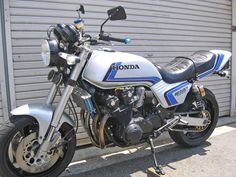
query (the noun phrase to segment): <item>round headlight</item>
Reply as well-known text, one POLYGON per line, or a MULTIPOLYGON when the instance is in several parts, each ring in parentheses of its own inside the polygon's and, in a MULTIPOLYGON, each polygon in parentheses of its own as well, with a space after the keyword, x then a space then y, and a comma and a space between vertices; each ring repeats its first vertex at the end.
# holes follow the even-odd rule
POLYGON ((58 45, 57 41, 55 40, 49 39, 42 41, 42 49, 41 54, 43 61, 46 66, 56 66, 58 62, 59 59, 60 61, 60 57, 58 55, 60 51, 58 45))
POLYGON ((48 40, 44 40, 42 43, 41 47, 42 49, 41 54, 43 61, 46 66, 49 66, 50 64, 50 57, 51 53, 50 52, 50 48, 48 40))

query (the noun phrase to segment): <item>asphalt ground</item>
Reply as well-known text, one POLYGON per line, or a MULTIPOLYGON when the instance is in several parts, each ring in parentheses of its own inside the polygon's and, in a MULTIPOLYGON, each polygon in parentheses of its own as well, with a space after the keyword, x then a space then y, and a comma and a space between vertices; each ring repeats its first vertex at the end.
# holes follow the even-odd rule
MULTIPOLYGON (((157 153, 158 162, 163 165, 164 169, 169 176, 174 177, 236 177, 236 123, 217 128, 211 137, 206 143, 201 146, 193 148, 183 148, 173 143, 165 145, 164 150, 159 150, 164 148, 162 147, 157 147, 157 151, 162 151, 157 153)), ((67 176, 74 177, 147 177, 146 169, 153 166, 152 156, 145 153, 146 155, 131 159, 132 154, 125 154, 124 153, 111 155, 113 159, 122 159, 127 158, 127 160, 109 165, 109 161, 106 157, 102 161, 90 160, 72 164, 72 171, 66 174, 67 176), (80 169, 87 165, 90 166, 96 163, 106 163, 108 161, 106 166, 98 168, 84 172, 80 173, 80 169)), ((141 153, 147 149, 140 150, 136 153, 141 153)), ((101 165, 97 164, 95 165, 99 167, 101 165)))

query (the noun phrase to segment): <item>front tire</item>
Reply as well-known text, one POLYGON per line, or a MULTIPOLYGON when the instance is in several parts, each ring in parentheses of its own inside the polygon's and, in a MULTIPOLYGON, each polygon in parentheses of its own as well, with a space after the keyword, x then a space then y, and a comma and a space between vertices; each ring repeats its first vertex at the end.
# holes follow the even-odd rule
MULTIPOLYGON (((62 173, 66 168, 71 161, 73 157, 75 151, 76 143, 75 133, 71 126, 65 124, 61 127, 60 132, 62 136, 67 134, 66 138, 68 141, 67 143, 61 146, 60 156, 57 154, 57 157, 53 164, 54 165, 50 164, 50 168, 44 171, 33 166, 36 164, 32 163, 32 169, 31 168, 30 160, 32 161, 33 158, 29 158, 27 162, 27 155, 23 157, 18 154, 20 145, 20 141, 24 140, 24 134, 26 139, 30 140, 28 138, 35 136, 33 144, 35 145, 37 140, 36 136, 38 129, 38 125, 34 118, 26 116, 21 116, 19 117, 12 117, 9 122, 7 122, 0 127, 0 171, 0 176, 3 177, 56 177, 62 173), (20 162, 17 158, 22 158, 22 161, 26 161, 23 165, 21 164, 16 164, 20 162), (19 144, 12 142, 17 138, 17 142, 19 139, 19 144), (23 138, 18 138, 21 134, 23 138), (34 168, 36 170, 31 170, 34 168)), ((57 148, 51 156, 53 156, 57 153, 58 153, 57 148)), ((23 153, 26 149, 20 151, 23 153)), ((51 160, 49 162, 53 163, 51 160)))
MULTIPOLYGON (((206 106, 206 110, 210 113, 211 121, 210 125, 202 132, 194 133, 187 133, 185 134, 181 132, 177 132, 169 131, 170 136, 174 142, 175 141, 178 144, 184 147, 193 147, 198 146, 204 143, 210 136, 214 130, 217 124, 218 120, 219 111, 218 104, 214 95, 209 89, 205 89, 206 93, 207 94, 203 97, 203 101, 204 101, 206 106)), ((189 109, 187 110, 182 110, 185 111, 190 111, 189 109)))

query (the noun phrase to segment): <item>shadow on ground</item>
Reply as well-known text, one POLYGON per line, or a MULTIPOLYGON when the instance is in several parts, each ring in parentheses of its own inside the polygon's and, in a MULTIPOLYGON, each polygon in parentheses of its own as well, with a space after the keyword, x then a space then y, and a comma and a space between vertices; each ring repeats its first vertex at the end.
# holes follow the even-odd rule
MULTIPOLYGON (((146 151, 148 150, 141 149, 132 154, 119 154, 108 157, 107 158, 100 161, 97 163, 103 163, 103 161, 109 162, 109 161, 114 159, 125 158, 129 159, 131 158, 131 160, 127 160, 120 163, 115 164, 106 166, 107 167, 97 168, 97 169, 75 175, 69 175, 72 177, 111 177, 109 176, 116 177, 131 177, 132 174, 137 172, 138 171, 144 173, 145 173, 148 168, 153 166, 153 161, 151 155, 148 155, 141 157, 133 159, 130 157, 136 153, 143 153, 141 152, 146 151)), ((206 156, 208 151, 207 147, 211 145, 209 142, 207 142, 201 146, 192 148, 184 148, 171 144, 172 148, 169 148, 168 150, 160 152, 157 153, 158 162, 164 166, 164 167, 169 168, 172 170, 177 170, 169 164, 173 162, 180 161, 195 155, 206 156)), ((86 160, 88 161, 82 165, 89 165, 91 160, 86 160)))

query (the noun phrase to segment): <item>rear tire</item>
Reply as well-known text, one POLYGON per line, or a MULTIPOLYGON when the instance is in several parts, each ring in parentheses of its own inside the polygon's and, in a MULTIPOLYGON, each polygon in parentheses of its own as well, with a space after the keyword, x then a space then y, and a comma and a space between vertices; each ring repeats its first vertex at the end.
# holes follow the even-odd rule
POLYGON ((70 133, 67 137, 71 139, 65 144, 67 145, 63 145, 63 156, 58 159, 53 166, 45 171, 43 171, 39 173, 30 173, 18 168, 13 165, 10 159, 11 159, 9 155, 9 147, 11 142, 19 131, 25 130, 26 127, 34 126, 38 126, 38 125, 34 118, 26 116, 21 116, 19 117, 13 117, 7 122, 0 127, 0 165, 0 176, 3 177, 56 177, 60 175, 66 168, 71 161, 73 157, 75 151, 76 143, 75 132, 69 130, 71 130, 72 127, 66 124, 63 125, 60 130, 64 134, 63 132, 67 132, 70 131, 70 133))
MULTIPOLYGON (((191 147, 198 146, 204 143, 210 136, 214 130, 217 124, 218 120, 219 111, 218 104, 214 95, 209 89, 205 89, 206 93, 206 94, 203 98, 206 104, 206 110, 209 111, 211 118, 211 122, 207 129, 202 132, 198 133, 196 133, 196 138, 191 138, 188 133, 186 134, 185 134, 181 132, 177 132, 169 131, 170 137, 178 144, 184 147, 191 147)), ((186 111, 190 111, 188 110, 183 110, 186 111)))

